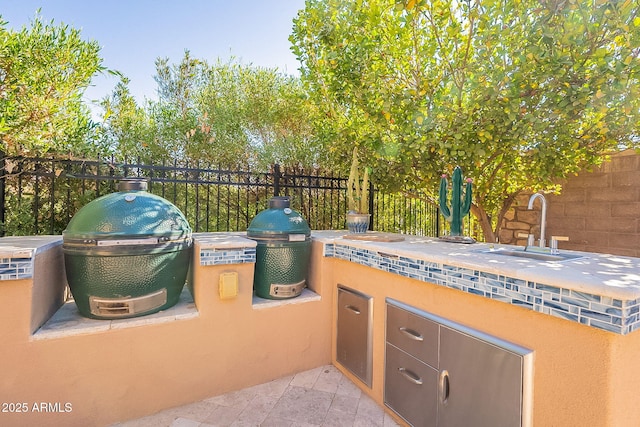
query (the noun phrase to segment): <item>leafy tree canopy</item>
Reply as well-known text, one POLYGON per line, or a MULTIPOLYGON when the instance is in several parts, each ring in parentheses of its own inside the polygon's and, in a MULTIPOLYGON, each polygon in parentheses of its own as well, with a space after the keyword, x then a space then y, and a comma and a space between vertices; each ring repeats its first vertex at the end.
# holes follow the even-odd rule
POLYGON ((0 130, 1 150, 10 155, 41 155, 47 153, 86 152, 91 146, 87 143, 94 130, 95 125, 91 120, 90 111, 80 98, 96 73, 104 71, 97 42, 83 40, 79 31, 64 25, 54 25, 53 21, 46 24, 37 15, 28 29, 25 25, 20 31, 9 30, 0 15, 0 130))
POLYGON ((640 106, 640 7, 636 1, 518 0, 308 0, 296 19, 291 40, 302 67, 302 78, 319 109, 327 113, 317 124, 316 133, 331 142, 334 155, 347 159, 354 145, 360 146, 365 161, 374 167, 373 179, 379 184, 399 189, 407 183, 435 194, 441 174, 451 172, 457 164, 474 180, 473 213, 479 218, 486 240, 494 241, 497 224, 521 191, 557 190, 558 179, 602 160, 602 154, 625 147, 638 147, 640 106))

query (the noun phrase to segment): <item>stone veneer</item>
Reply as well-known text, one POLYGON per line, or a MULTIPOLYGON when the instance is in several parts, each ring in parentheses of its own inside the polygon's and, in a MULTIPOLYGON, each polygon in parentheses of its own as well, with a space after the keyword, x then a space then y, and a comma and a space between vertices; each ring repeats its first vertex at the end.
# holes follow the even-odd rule
MULTIPOLYGON (((548 204, 546 236, 548 240, 553 235, 569 237, 569 241, 558 243, 561 248, 566 249, 600 253, 607 253, 625 256, 640 257, 640 177, 640 155, 631 149, 611 156, 610 160, 591 171, 584 171, 563 181, 562 193, 558 195, 551 194, 546 196, 548 204)), ((526 210, 530 194, 524 194, 517 199, 512 209, 505 217, 499 235, 499 243, 525 245, 526 239, 517 237, 518 233, 532 233, 539 237, 540 202, 536 201, 532 210, 526 210)))

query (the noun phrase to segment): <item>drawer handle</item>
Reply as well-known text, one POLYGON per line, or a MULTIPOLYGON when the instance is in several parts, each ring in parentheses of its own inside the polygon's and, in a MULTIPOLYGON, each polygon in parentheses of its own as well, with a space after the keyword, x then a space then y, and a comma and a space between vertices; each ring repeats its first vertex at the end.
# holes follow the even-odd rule
POLYGON ((361 311, 356 307, 352 305, 345 305, 345 307, 346 309, 351 311, 357 315, 361 314, 361 311))
POLYGON ((450 391, 449 375, 447 370, 442 370, 440 374, 439 383, 439 392, 441 403, 444 405, 446 405, 449 397, 450 391))
POLYGON ((411 371, 405 368, 399 366, 398 370, 401 375, 409 381, 414 384, 418 385, 422 385, 423 383, 422 379, 417 375, 411 371))
POLYGON ((404 327, 399 327, 399 330, 407 337, 412 340, 417 341, 423 341, 424 339, 422 335, 418 332, 408 328, 404 327))

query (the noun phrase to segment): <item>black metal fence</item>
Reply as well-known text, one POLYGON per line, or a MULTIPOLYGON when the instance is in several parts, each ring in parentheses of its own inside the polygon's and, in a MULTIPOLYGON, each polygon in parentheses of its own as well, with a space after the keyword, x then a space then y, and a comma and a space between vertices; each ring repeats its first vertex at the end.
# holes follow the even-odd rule
MULTIPOLYGON (((347 178, 331 174, 322 174, 319 170, 282 169, 276 164, 267 172, 231 171, 200 164, 180 164, 176 161, 153 165, 136 162, 118 162, 113 159, 52 159, 13 157, 1 157, 0 162, 0 217, 3 235, 27 235, 60 234, 77 210, 95 198, 116 191, 116 181, 126 177, 142 177, 148 180, 150 192, 166 198, 182 210, 195 232, 212 231, 244 231, 257 213, 266 208, 268 199, 276 194, 290 196, 292 208, 299 211, 307 220, 312 229, 344 229, 347 209, 346 196, 347 178)), ((423 198, 408 198, 403 194, 384 194, 371 185, 370 211, 372 215, 372 228, 376 230, 418 235, 435 236, 439 235, 438 210, 423 198)))

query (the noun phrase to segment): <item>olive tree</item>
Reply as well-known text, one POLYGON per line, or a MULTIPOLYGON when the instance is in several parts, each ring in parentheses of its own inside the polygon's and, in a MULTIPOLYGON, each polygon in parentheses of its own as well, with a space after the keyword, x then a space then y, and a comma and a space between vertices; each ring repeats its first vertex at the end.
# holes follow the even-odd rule
POLYGON ((311 125, 316 106, 307 98, 299 78, 281 73, 276 69, 261 68, 242 64, 234 60, 227 62, 217 61, 211 64, 206 61, 194 58, 187 51, 179 63, 171 64, 167 58, 157 58, 155 79, 158 85, 158 100, 147 100, 144 106, 138 106, 128 90, 126 79, 118 85, 111 96, 103 99, 105 135, 110 141, 109 145, 119 152, 150 159, 171 158, 193 161, 202 161, 225 167, 252 167, 264 170, 271 164, 314 166, 322 156, 322 150, 316 144, 311 125))
POLYGON ((640 6, 634 1, 476 0, 308 0, 296 19, 291 40, 301 64, 302 78, 318 108, 327 113, 315 128, 319 135, 331 140, 332 151, 346 158, 355 144, 374 171, 373 180, 390 188, 401 188, 406 182, 435 196, 440 176, 458 165, 474 180, 473 214, 477 217, 486 240, 494 241, 502 218, 521 191, 557 191, 559 179, 602 161, 604 154, 623 148, 638 146, 640 115, 640 6))
POLYGON ((30 27, 25 26, 19 31, 8 29, 7 22, 0 19, 0 138, 2 142, 2 151, 10 155, 41 155, 47 153, 86 152, 90 150, 95 127, 88 108, 82 101, 82 95, 96 73, 105 71, 99 53, 100 48, 97 42, 83 40, 79 31, 64 25, 54 25, 53 21, 45 24, 38 16, 33 20, 30 27))

